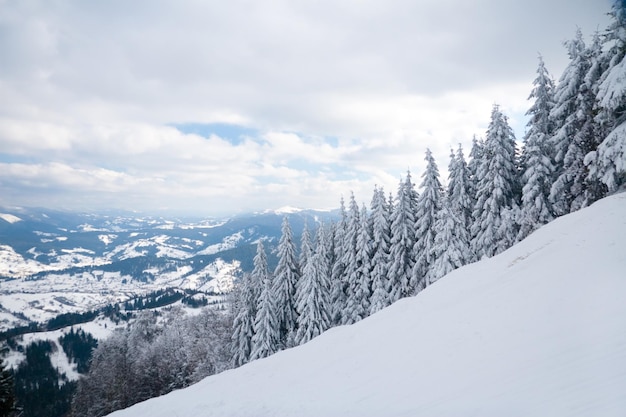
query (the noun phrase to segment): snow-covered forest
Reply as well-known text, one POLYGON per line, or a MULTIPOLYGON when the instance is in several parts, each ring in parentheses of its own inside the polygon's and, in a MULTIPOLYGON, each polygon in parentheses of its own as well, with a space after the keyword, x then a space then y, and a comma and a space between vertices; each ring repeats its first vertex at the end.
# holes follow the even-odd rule
POLYGON ((469 153, 460 146, 451 150, 447 181, 442 180, 438 165, 430 151, 425 152, 426 168, 417 182, 409 171, 392 193, 377 186, 368 205, 357 202, 353 195, 340 202, 341 219, 338 223, 309 225, 298 240, 294 236, 286 218, 277 251, 278 265, 273 271, 269 269, 263 240, 259 240, 253 271, 242 278, 233 294, 230 312, 207 312, 193 317, 176 316, 176 310, 160 322, 150 315, 141 316, 131 328, 117 332, 95 349, 89 373, 79 381, 71 415, 96 417, 194 383, 208 375, 241 365, 308 342, 334 326, 353 324, 403 298, 416 295, 448 273, 464 265, 499 254, 557 217, 571 213, 625 187, 626 177, 626 10, 614 5, 611 25, 586 43, 580 30, 565 45, 571 61, 557 80, 553 79, 540 56, 530 95, 529 121, 524 138, 516 138, 501 107, 493 105, 488 130, 475 138, 469 153))
POLYGON ((565 44, 571 61, 556 83, 539 57, 537 72, 530 95, 529 120, 521 151, 505 114, 494 104, 485 138, 474 138, 467 163, 462 147, 451 151, 447 187, 443 187, 438 167, 430 151, 425 152, 426 169, 417 188, 409 171, 394 195, 387 196, 383 189, 375 188, 369 207, 360 206, 351 195, 346 207, 341 200, 341 219, 337 224, 319 225, 313 239, 307 230, 298 245, 293 239, 289 224, 285 221, 278 251, 279 265, 274 273, 269 273, 262 241, 258 245, 254 271, 242 281, 235 307, 233 365, 238 366, 286 348, 305 343, 330 327, 354 323, 404 297, 413 296, 449 272, 471 262, 499 254, 555 218, 576 211, 623 187, 626 178, 626 12, 615 5, 612 24, 603 34, 595 33, 590 44, 585 44, 581 30, 565 44))

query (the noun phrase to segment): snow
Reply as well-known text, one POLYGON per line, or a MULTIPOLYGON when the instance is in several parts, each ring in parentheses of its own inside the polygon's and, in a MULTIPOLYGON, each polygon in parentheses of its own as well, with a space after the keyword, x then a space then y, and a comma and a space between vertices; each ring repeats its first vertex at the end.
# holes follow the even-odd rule
POLYGON ((237 247, 237 243, 243 239, 243 235, 241 231, 238 232, 224 238, 221 243, 210 245, 205 248, 197 253, 197 255, 212 255, 217 253, 223 251, 237 247))
POLYGON ((22 219, 18 217, 11 214, 4 213, 0 213, 0 219, 12 224, 21 221, 22 219))
POLYGON ((116 239, 117 239, 118 235, 114 234, 104 234, 102 235, 98 235, 98 239, 108 246, 110 244, 116 239))
POLYGON ((525 240, 497 256, 453 271, 415 297, 404 299, 352 326, 334 328, 306 344, 208 378, 188 388, 115 412, 112 416, 339 416, 521 416, 619 416, 626 410, 626 278, 626 193, 603 199, 591 207, 559 219, 533 233, 525 240))

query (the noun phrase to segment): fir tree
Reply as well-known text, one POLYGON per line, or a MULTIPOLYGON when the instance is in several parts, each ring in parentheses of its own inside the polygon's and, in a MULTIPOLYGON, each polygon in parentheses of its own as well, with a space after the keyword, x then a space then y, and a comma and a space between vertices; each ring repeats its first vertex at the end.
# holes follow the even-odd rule
POLYGON ((342 314, 342 320, 341 324, 349 324, 354 323, 353 315, 360 315, 360 312, 352 312, 356 304, 355 297, 358 297, 358 284, 360 280, 360 264, 357 258, 357 242, 359 234, 361 222, 359 209, 353 194, 350 199, 345 233, 343 245, 344 245, 343 257, 342 261, 345 266, 344 276, 343 276, 346 299, 342 314))
POLYGON ((474 202, 471 196, 470 172, 464 157, 462 145, 460 143, 456 153, 452 151, 450 157, 449 172, 448 193, 450 209, 457 215, 466 229, 470 228, 472 220, 472 213, 474 202))
POLYGON ((316 241, 316 249, 305 266, 297 289, 298 329, 296 337, 296 344, 303 344, 322 333, 330 327, 330 283, 329 279, 330 271, 327 254, 328 248, 326 241, 324 228, 320 226, 317 231, 316 241))
POLYGON ((345 238, 347 225, 347 215, 343 198, 341 198, 340 205, 340 221, 333 226, 334 234, 333 232, 334 251, 333 256, 334 260, 331 270, 331 296, 331 323, 333 326, 342 324, 342 315, 345 307, 346 299, 346 282, 344 278, 346 269, 344 258, 346 250, 346 242, 345 238))
POLYGON ((348 295, 344 312, 344 324, 351 324, 361 320, 368 316, 369 306, 369 300, 371 291, 370 274, 370 250, 371 234, 369 228, 368 214, 364 206, 360 213, 356 239, 356 243, 354 261, 354 267, 349 269, 351 274, 347 276, 348 282, 348 295))
POLYGON ((268 273, 268 277, 264 280, 262 290, 258 301, 257 312, 254 323, 254 334, 251 340, 251 346, 250 360, 260 359, 268 356, 280 350, 283 345, 281 341, 279 321, 277 315, 278 310, 273 295, 271 278, 268 273))
POLYGON ((284 217, 282 225, 282 232, 278 247, 278 263, 274 275, 272 291, 272 297, 276 310, 276 317, 279 334, 279 343, 281 348, 285 347, 289 347, 289 340, 294 336, 297 329, 297 313, 295 305, 295 294, 297 283, 300 277, 300 272, 296 258, 295 249, 292 232, 288 219, 284 217))
POLYGON ((441 205, 442 191, 442 187, 439 178, 439 170, 430 150, 431 149, 427 149, 425 159, 427 163, 426 169, 422 175, 423 180, 420 186, 422 191, 417 201, 417 214, 415 226, 415 239, 414 252, 416 257, 416 261, 412 273, 412 278, 411 287, 419 292, 431 283, 425 279, 429 268, 434 260, 432 257, 435 238, 435 225, 436 217, 441 205))
POLYGON ((472 260, 472 256, 469 245, 469 237, 467 229, 463 224, 462 220, 455 211, 451 209, 449 198, 444 198, 441 209, 437 214, 435 225, 436 234, 431 256, 433 260, 433 262, 427 273, 427 278, 430 283, 434 282, 452 271, 468 263, 472 260))
POLYGON ((311 239, 307 221, 305 221, 301 238, 300 253, 298 261, 300 267, 302 271, 308 261, 312 255, 313 249, 312 250, 311 239))
POLYGON ((514 134, 507 121, 497 105, 494 105, 484 145, 482 161, 478 168, 477 177, 477 199, 473 214, 474 220, 472 227, 472 249, 479 258, 485 256, 489 257, 501 252, 511 246, 517 234, 515 219, 515 213, 517 206, 518 175, 516 160, 516 148, 514 134))
POLYGON ((417 194, 411 181, 410 173, 407 173, 406 181, 400 183, 393 211, 391 215, 391 237, 389 269, 390 300, 392 303, 401 298, 409 296, 413 294, 414 290, 410 285, 411 274, 415 263, 414 249, 415 241, 415 215, 417 194))
POLYGON ((589 92, 584 80, 589 67, 584 40, 579 28, 574 39, 565 43, 570 57, 570 61, 559 81, 555 91, 555 105, 550 114, 555 123, 555 133, 551 140, 554 151, 555 171, 555 178, 551 187, 550 198, 554 212, 558 216, 566 214, 581 207, 584 189, 582 184, 586 174, 583 163, 586 152, 584 142, 588 132, 581 132, 586 119, 590 116, 586 98, 589 92), (581 108, 584 102, 586 108, 581 108))
POLYGON ((623 187, 626 182, 626 62, 626 6, 618 0, 614 5, 611 13, 612 21, 604 36, 605 46, 602 61, 607 64, 600 77, 597 98, 598 114, 596 118, 599 125, 599 137, 602 141, 598 147, 597 151, 590 152, 585 159, 585 163, 589 168, 589 180, 594 182, 598 181, 604 184, 609 192, 613 192, 623 187))
POLYGON ((554 84, 540 55, 537 76, 533 83, 534 87, 528 99, 535 99, 534 103, 526 113, 530 118, 527 132, 524 139, 525 144, 522 153, 525 168, 522 179, 523 183, 519 222, 520 230, 517 237, 518 241, 523 239, 540 226, 547 223, 553 219, 551 204, 549 198, 551 186, 552 174, 554 169, 550 156, 549 140, 552 134, 552 123, 549 115, 554 105, 554 84))
POLYGON ((263 283, 270 279, 265 251, 261 240, 259 240, 257 246, 257 251, 254 260, 254 268, 251 274, 245 274, 241 285, 236 315, 233 324, 233 333, 232 337, 233 347, 233 363, 235 367, 241 366, 250 360, 252 349, 252 338, 254 334, 254 324, 257 313, 257 308, 263 283))
POLYGON ((369 314, 372 314, 384 308, 390 304, 389 283, 388 275, 390 242, 390 213, 383 189, 375 189, 371 204, 371 226, 372 232, 370 281, 372 286, 372 294, 370 299, 369 314))

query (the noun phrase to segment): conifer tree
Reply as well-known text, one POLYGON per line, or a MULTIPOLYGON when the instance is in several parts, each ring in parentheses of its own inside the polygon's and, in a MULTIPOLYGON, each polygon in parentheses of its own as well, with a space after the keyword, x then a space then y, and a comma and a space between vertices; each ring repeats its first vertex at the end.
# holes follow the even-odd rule
POLYGON ((552 134, 552 122, 549 114, 554 106, 554 84, 540 55, 537 76, 533 83, 534 87, 530 94, 529 99, 534 99, 534 103, 526 113, 530 118, 527 132, 524 139, 525 143, 522 154, 524 161, 524 172, 522 178, 523 185, 519 219, 520 229, 517 237, 518 241, 523 239, 540 226, 547 223, 553 219, 551 204, 549 198, 552 182, 552 175, 554 168, 550 156, 550 146, 549 141, 552 134))
POLYGON ((237 311, 233 323, 232 343, 233 363, 235 367, 241 366, 250 360, 252 349, 252 339, 255 333, 254 326, 262 287, 266 281, 271 279, 267 263, 267 259, 262 240, 259 240, 257 244, 257 251, 254 260, 254 268, 251 274, 244 275, 237 302, 237 311))
POLYGON ((233 323, 233 333, 231 338, 233 359, 233 366, 236 367, 243 365, 249 361, 252 348, 252 338, 254 334, 254 322, 256 315, 257 299, 253 294, 251 279, 250 274, 245 274, 239 287, 236 303, 235 317, 233 323))
POLYGON ((471 226, 472 218, 472 213, 474 202, 471 196, 471 189, 469 169, 464 157, 462 145, 460 143, 456 153, 452 151, 450 157, 449 172, 448 195, 450 208, 460 219, 466 230, 471 226))
POLYGON ((346 269, 344 258, 346 250, 346 242, 345 238, 347 225, 347 215, 343 198, 340 199, 340 219, 338 223, 333 226, 334 234, 333 244, 334 251, 333 255, 334 261, 331 268, 331 285, 330 283, 331 293, 330 297, 331 299, 331 325, 340 325, 342 322, 342 316, 346 301, 346 290, 345 288, 346 282, 344 278, 346 269))
POLYGON ((276 310, 276 316, 279 333, 280 348, 289 347, 289 342, 295 335, 297 328, 297 313, 295 303, 295 294, 297 283, 300 277, 300 271, 296 257, 292 231, 287 217, 285 215, 282 225, 281 237, 278 247, 278 263, 274 275, 272 291, 272 297, 276 310))
POLYGON ((390 301, 388 272, 389 267, 390 233, 390 214, 383 188, 375 189, 371 204, 371 225, 372 233, 371 256, 371 265, 370 280, 372 288, 372 294, 370 299, 369 314, 373 314, 389 305, 390 301))
POLYGON ((264 280, 261 293, 259 297, 256 315, 254 325, 254 334, 251 340, 251 347, 250 360, 260 359, 268 356, 280 350, 285 345, 281 342, 280 331, 280 326, 277 314, 278 310, 274 298, 272 288, 272 280, 268 273, 268 277, 264 280))
POLYGON ((555 105, 550 115, 555 124, 555 132, 551 141, 554 152, 555 170, 554 180, 551 188, 550 199, 555 215, 560 216, 568 213, 580 207, 583 193, 582 180, 586 175, 582 164, 586 153, 582 147, 582 139, 578 133, 582 127, 587 114, 583 115, 584 110, 580 108, 582 95, 586 95, 587 87, 584 82, 585 76, 589 68, 589 62, 586 55, 586 49, 582 34, 579 28, 574 39, 565 43, 569 53, 570 61, 560 79, 555 91, 555 105))
POLYGON ((359 280, 360 273, 359 268, 360 266, 357 259, 357 242, 361 223, 358 205, 353 194, 350 199, 343 245, 344 245, 343 259, 342 259, 345 269, 343 278, 346 297, 345 303, 343 308, 341 324, 349 324, 354 323, 351 310, 354 306, 357 286, 356 282, 359 280))
POLYGON ((311 238, 309 230, 307 221, 305 221, 301 238, 300 253, 298 261, 301 270, 303 271, 304 267, 312 255, 313 249, 312 250, 311 238))
POLYGON ((426 169, 422 175, 421 192, 417 201, 417 214, 415 226, 415 237, 414 252, 416 257, 416 261, 413 268, 411 286, 416 292, 420 291, 430 284, 426 279, 428 270, 434 260, 432 257, 435 238, 435 225, 436 217, 441 205, 442 191, 442 187, 439 178, 439 170, 430 150, 431 149, 427 149, 425 159, 427 163, 426 169))
POLYGON ((351 324, 361 320, 368 316, 369 306, 369 301, 371 289, 370 276, 370 248, 371 234, 369 228, 368 214, 364 206, 359 216, 356 233, 355 252, 353 261, 355 266, 347 269, 351 272, 347 277, 347 291, 348 295, 344 312, 344 324, 351 324))
POLYGON ((517 208, 518 173, 517 169, 515 137, 507 121, 497 105, 494 105, 484 145, 482 159, 477 172, 477 198, 473 214, 474 220, 472 227, 473 239, 471 243, 473 250, 479 259, 484 256, 490 257, 503 251, 512 245, 517 234, 515 219, 515 212, 517 208))
POLYGON ((584 160, 589 169, 589 180, 593 182, 600 182, 606 186, 606 190, 613 192, 624 187, 626 183, 626 22, 626 5, 621 1, 615 1, 611 13, 612 21, 603 37, 605 46, 601 61, 606 64, 598 81, 597 102, 597 114, 596 119, 599 125, 598 137, 602 141, 598 147, 597 151, 590 152, 584 160))
MULTIPOLYGON (((470 195, 475 197, 477 193, 478 183, 478 173, 479 167, 483 162, 483 156, 484 142, 481 138, 479 141, 475 135, 472 140, 472 147, 470 151, 468 164, 469 184, 468 190, 470 195)), ((473 208, 475 204, 474 200, 474 203, 473 208)))
POLYGON ((409 296, 413 294, 414 290, 410 285, 411 274, 415 263, 414 249, 415 241, 415 215, 417 194, 411 181, 411 176, 409 171, 404 182, 400 182, 393 211, 391 215, 391 237, 389 269, 390 299, 392 303, 401 298, 409 296))
POLYGON ((328 247, 326 240, 326 233, 322 225, 317 229, 316 240, 316 249, 305 266, 297 289, 298 329, 296 337, 296 344, 303 344, 327 330, 331 326, 330 315, 330 267, 328 263, 327 253, 328 247))
POLYGON ((432 256, 433 262, 427 273, 428 282, 432 283, 454 270, 468 263, 472 260, 472 256, 469 245, 469 234, 461 219, 456 212, 452 210, 449 198, 443 198, 441 210, 437 214, 435 225, 436 234, 434 244, 432 248, 432 256))

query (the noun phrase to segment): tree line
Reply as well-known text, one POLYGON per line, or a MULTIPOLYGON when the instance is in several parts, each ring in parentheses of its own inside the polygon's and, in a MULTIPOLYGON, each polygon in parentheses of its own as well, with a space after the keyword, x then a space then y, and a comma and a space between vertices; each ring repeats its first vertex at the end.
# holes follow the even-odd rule
POLYGON ((263 241, 258 242, 253 271, 244 277, 237 291, 232 346, 234 367, 264 357, 283 349, 304 343, 333 326, 354 323, 404 297, 415 295, 447 273, 468 263, 500 253, 555 218, 573 212, 625 186, 626 179, 626 13, 620 2, 613 5, 611 24, 603 34, 595 33, 590 44, 586 46, 580 29, 573 40, 565 42, 570 61, 556 84, 540 58, 530 97, 532 104, 527 113, 530 118, 520 151, 507 118, 498 105, 494 105, 484 139, 474 139, 467 163, 462 147, 451 151, 447 187, 442 186, 438 168, 430 150, 426 150, 426 165, 418 191, 409 172, 399 185, 395 196, 387 196, 382 188, 375 187, 369 209, 350 198, 347 209, 341 200, 341 219, 336 223, 317 227, 314 239, 306 227, 297 250, 287 217, 283 221, 281 238, 277 249, 278 265, 274 271, 269 271, 263 241))

